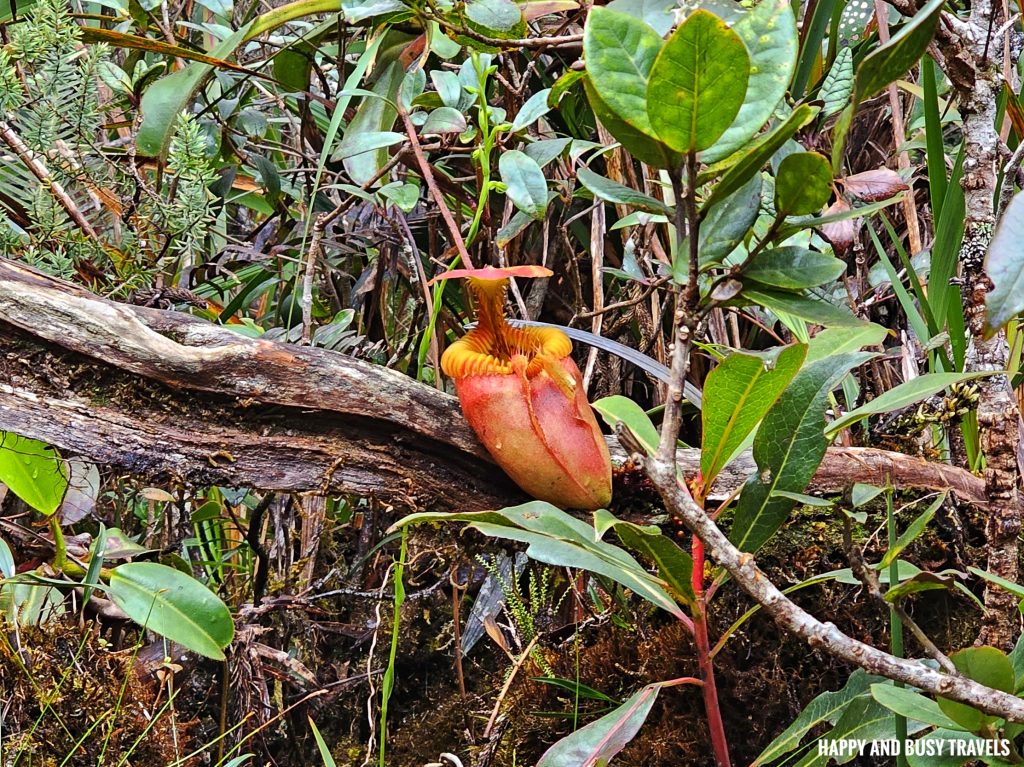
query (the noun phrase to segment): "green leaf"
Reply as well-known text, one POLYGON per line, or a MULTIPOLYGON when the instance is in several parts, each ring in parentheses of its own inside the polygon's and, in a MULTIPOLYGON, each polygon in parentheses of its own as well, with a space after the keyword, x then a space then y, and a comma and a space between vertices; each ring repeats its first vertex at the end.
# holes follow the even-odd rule
POLYGON ((673 209, 658 199, 652 197, 599 175, 588 168, 582 167, 577 170, 577 179, 597 198, 611 203, 628 205, 638 210, 650 213, 672 215, 673 209))
POLYGON ((661 37, 669 33, 676 22, 675 12, 678 7, 676 0, 613 0, 605 6, 611 10, 633 16, 643 21, 652 27, 657 33, 661 37))
POLYGON ((467 127, 466 116, 460 111, 452 107, 443 106, 431 111, 420 130, 421 135, 453 133, 463 133, 467 127))
POLYGON ((985 271, 993 284, 993 289, 985 296, 986 310, 986 328, 988 333, 995 333, 1015 316, 1024 310, 1024 248, 1020 247, 1024 239, 1024 193, 1018 193, 1011 201, 1004 212, 989 246, 985 262, 985 271))
POLYGON ((806 345, 797 344, 763 355, 735 352, 726 357, 707 377, 704 389, 706 403, 702 411, 702 429, 701 476, 705 486, 710 487, 717 476, 776 401, 801 367, 807 351, 806 345))
POLYGON ((722 262, 744 239, 754 224, 760 211, 762 183, 761 174, 755 174, 747 183, 731 195, 718 203, 707 212, 700 228, 699 239, 699 260, 701 266, 722 262))
POLYGON ((870 358, 872 354, 855 352, 828 357, 806 366, 797 374, 778 400, 765 416, 753 442, 753 456, 759 469, 745 484, 738 503, 730 538, 740 550, 754 552, 780 528, 795 503, 791 500, 777 495, 778 490, 800 493, 805 490, 826 452, 827 442, 823 433, 828 395, 850 370, 870 358))
POLYGON ((931 0, 914 14, 888 42, 871 53, 857 67, 855 86, 855 103, 860 103, 876 94, 905 73, 917 63, 931 41, 945 0, 931 0))
POLYGON ((866 324, 850 312, 847 308, 836 306, 822 299, 813 298, 797 293, 792 293, 769 287, 762 286, 751 280, 746 283, 740 295, 750 302, 764 307, 774 312, 780 312, 791 315, 812 323, 828 327, 860 326, 866 324))
POLYGON ((872 684, 870 690, 873 699, 891 711, 908 719, 921 722, 930 725, 955 729, 959 729, 959 725, 942 712, 936 702, 912 690, 884 683, 872 684))
MULTIPOLYGON (((584 31, 583 45, 589 84, 604 106, 616 117, 644 136, 657 141, 657 135, 649 119, 647 107, 647 90, 653 64, 663 45, 661 37, 648 25, 635 17, 596 5, 589 13, 584 31)), ((618 133, 599 115, 606 128, 621 141, 618 133)))
POLYGON ((943 493, 934 500, 925 511, 920 514, 895 541, 892 547, 887 550, 882 560, 875 568, 879 569, 888 567, 908 545, 918 538, 924 531, 928 524, 945 501, 948 494, 943 493))
POLYGON ((760 131, 784 96, 796 66, 798 47, 798 36, 796 22, 789 0, 764 0, 752 10, 743 15, 732 27, 745 44, 750 57, 750 74, 744 100, 736 117, 724 134, 701 156, 704 162, 711 163, 724 158, 741 149, 760 131))
POLYGON ((728 169, 712 190, 701 209, 701 216, 704 217, 712 207, 748 182, 795 133, 810 122, 818 112, 818 107, 802 104, 793 110, 787 119, 764 136, 755 140, 749 148, 744 151, 728 169))
POLYGON ((0 579, 4 579, 13 578, 16 573, 16 566, 10 546, 4 539, 0 538, 0 579))
POLYGON ((436 91, 440 97, 444 105, 457 108, 460 103, 462 95, 462 85, 456 73, 446 70, 432 70, 430 73, 430 79, 436 91))
POLYGON ((548 103, 548 98, 551 88, 536 91, 521 107, 512 123, 512 132, 517 132, 523 130, 533 124, 541 117, 549 112, 551 108, 548 103))
POLYGON ((599 413, 607 424, 614 430, 617 424, 621 422, 637 437, 648 453, 652 455, 656 452, 660 439, 659 434, 646 412, 635 401, 620 395, 613 395, 598 400, 591 405, 599 413))
POLYGON ((217 660, 224 660, 223 650, 231 641, 234 634, 234 626, 229 609, 215 594, 197 580, 173 568, 153 562, 133 562, 116 567, 111 574, 108 590, 109 596, 133 621, 201 655, 217 660))
POLYGON ((713 145, 733 122, 744 100, 750 71, 750 60, 742 39, 720 19, 707 11, 698 9, 689 16, 668 39, 651 67, 646 97, 646 107, 652 125, 659 138, 672 149, 681 152, 701 151, 713 145))
POLYGON ((850 676, 845 686, 838 691, 821 693, 812 700, 792 723, 754 760, 751 767, 759 767, 774 761, 798 748, 803 737, 813 728, 824 723, 835 724, 854 700, 866 696, 870 685, 882 678, 866 674, 862 669, 857 669, 850 676))
MULTIPOLYGON (((584 88, 594 114, 600 122, 633 157, 655 168, 678 168, 681 162, 681 157, 652 135, 633 126, 621 118, 606 104, 597 92, 590 76, 583 78, 584 88)), ((590 15, 601 8, 599 6, 594 8, 590 15)))
POLYGON ((333 159, 343 161, 344 168, 354 183, 360 186, 369 183, 387 162, 389 158, 387 150, 382 147, 370 152, 356 152, 364 135, 390 132, 398 116, 394 104, 405 73, 398 63, 392 63, 381 74, 370 90, 375 96, 365 96, 347 127, 333 159))
MULTIPOLYGON (((178 71, 166 76, 149 86, 144 92, 140 107, 143 118, 136 137, 136 147, 139 154, 165 159, 177 124, 178 115, 187 110, 200 86, 213 71, 213 65, 205 62, 195 62, 178 71)), ((210 50, 208 56, 218 59, 224 59, 232 55, 240 44, 244 41, 250 25, 246 25, 210 50)))
POLYGON ((879 346, 891 332, 882 326, 872 323, 865 323, 861 325, 827 328, 819 332, 810 340, 806 364, 831 355, 860 350, 866 346, 879 346))
MULTIPOLYGON (((655 526, 644 527, 617 519, 606 513, 609 519, 604 529, 613 529, 624 546, 645 556, 657 566, 659 576, 665 581, 674 597, 679 601, 695 607, 698 602, 692 585, 693 562, 691 555, 664 534, 655 526)), ((595 512, 595 519, 600 512, 595 512)))
POLYGON ((869 416, 893 411, 917 403, 942 391, 954 384, 994 374, 993 370, 969 373, 929 373, 902 383, 861 406, 843 415, 828 426, 827 433, 830 437, 860 420, 869 416))
MULTIPOLYGON (((1013 667, 1007 655, 997 648, 988 646, 966 648, 951 655, 950 659, 961 674, 979 683, 997 690, 1013 693, 1016 676, 1013 667)), ((977 733, 985 725, 996 721, 997 717, 985 714, 969 706, 939 696, 937 700, 939 709, 960 727, 953 726, 949 729, 962 729, 977 733)))
POLYGON ((853 485, 851 492, 851 502, 854 507, 859 507, 868 503, 886 490, 886 488, 858 482, 853 485))
MULTIPOLYGON (((912 752, 907 755, 908 767, 960 767, 977 764, 976 758, 955 754, 986 754, 986 743, 991 744, 991 740, 964 731, 939 728, 919 739, 919 743, 928 743, 920 753, 912 752), (955 747, 954 741, 958 741, 955 747)), ((989 758, 984 761, 988 764, 1009 764, 997 759, 993 761, 989 758)))
POLYGON ((331 754, 330 750, 312 719, 307 717, 310 727, 315 739, 322 763, 326 767, 337 767, 336 762, 331 754))
POLYGON ((399 0, 341 0, 341 7, 346 23, 355 24, 369 18, 397 12, 406 9, 404 3, 399 0))
POLYGON ((812 152, 796 152, 785 157, 780 163, 776 174, 775 197, 776 209, 781 216, 800 215, 807 215, 819 212, 830 199, 832 191, 832 175, 829 160, 822 155, 812 152))
POLYGON ((345 160, 392 146, 407 140, 406 134, 390 131, 377 131, 373 132, 360 133, 350 140, 344 141, 332 157, 333 161, 345 160))
POLYGON ((521 37, 526 33, 526 26, 522 11, 518 5, 510 0, 472 0, 465 7, 467 26, 473 30, 488 36, 503 39, 509 39, 521 37))
POLYGON ((499 160, 499 169, 502 181, 506 186, 506 194, 516 208, 536 220, 543 220, 548 202, 547 182, 543 172, 538 164, 526 154, 517 150, 503 152, 499 160))
POLYGON ((0 432, 0 482, 30 507, 48 516, 54 514, 60 506, 68 486, 68 477, 64 462, 48 444, 25 438, 10 432, 0 432))
POLYGON ((831 282, 839 277, 845 270, 846 266, 844 262, 830 255, 795 246, 786 246, 759 252, 742 267, 742 274, 760 283, 785 289, 794 290, 814 287, 831 282))
POLYGON ((613 711, 588 725, 577 730, 548 749, 537 763, 537 767, 578 767, 582 765, 605 765, 629 743, 641 728, 649 713, 661 688, 660 684, 651 684, 641 689, 613 711))
MULTIPOLYGON (((858 740, 866 741, 887 740, 895 737, 894 718, 891 712, 868 696, 859 696, 847 707, 831 731, 817 743, 858 740)), ((813 747, 795 767, 823 767, 833 764, 833 760, 819 751, 817 747, 813 747)), ((847 755, 835 758, 834 763, 842 765, 853 760, 857 754, 855 750, 847 755)))
POLYGON ((955 588, 956 582, 954 577, 937 573, 922 571, 910 578, 887 590, 884 595, 885 602, 896 603, 912 594, 930 590, 943 590, 955 588))

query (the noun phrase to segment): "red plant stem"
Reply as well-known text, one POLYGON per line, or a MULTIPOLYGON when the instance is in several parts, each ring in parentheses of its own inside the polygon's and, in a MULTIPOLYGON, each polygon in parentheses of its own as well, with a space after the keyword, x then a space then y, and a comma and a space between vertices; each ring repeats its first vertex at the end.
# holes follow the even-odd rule
POLYGON ((693 562, 692 584, 697 600, 694 616, 694 634, 700 676, 704 683, 702 688, 705 710, 709 726, 713 750, 718 767, 731 767, 728 744, 720 709, 707 628, 707 604, 704 592, 704 543, 694 535, 691 547, 693 562))

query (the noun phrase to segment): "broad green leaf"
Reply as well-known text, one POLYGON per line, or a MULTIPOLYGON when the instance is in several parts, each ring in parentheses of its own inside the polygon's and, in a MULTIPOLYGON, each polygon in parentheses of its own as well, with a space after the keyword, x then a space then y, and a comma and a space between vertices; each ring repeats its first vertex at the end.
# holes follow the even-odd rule
MULTIPOLYGON (((1013 693, 1015 682, 1015 672, 1007 655, 999 649, 989 646, 967 647, 951 655, 950 659, 961 674, 986 686, 1005 692, 1013 693)), ((943 725, 952 729, 962 729, 977 733, 984 725, 995 722, 996 717, 985 714, 969 706, 938 696, 937 703, 942 712, 955 722, 960 727, 943 725)))
POLYGON ((929 0, 887 43, 875 50, 861 61, 857 68, 855 83, 855 100, 858 104, 875 95, 904 74, 918 62, 932 40, 945 0, 929 0))
MULTIPOLYGON (((633 126, 618 116, 603 100, 595 89, 591 76, 583 77, 584 88, 594 114, 600 122, 633 157, 655 168, 678 168, 681 162, 681 156, 652 135, 633 126)), ((600 9, 598 5, 591 14, 600 9)))
POLYGON ((603 527, 614 531, 626 548, 644 555, 657 566, 658 573, 678 601, 694 606, 697 602, 692 583, 693 561, 691 556, 670 538, 661 533, 660 529, 655 526, 644 527, 617 519, 608 514, 609 520, 603 527))
POLYGON ((533 124, 541 117, 549 112, 551 107, 547 104, 551 88, 536 91, 521 107, 512 123, 512 132, 517 132, 523 130, 533 124))
POLYGON ((4 539, 0 538, 0 579, 14 578, 16 572, 16 568, 13 553, 9 545, 4 539))
MULTIPOLYGON (((895 737, 894 718, 890 711, 866 695, 858 697, 847 706, 831 731, 824 736, 818 743, 858 740, 866 741, 887 740, 895 737)), ((856 750, 833 759, 821 752, 815 744, 808 752, 803 759, 796 763, 796 767, 823 767, 834 764, 845 764, 852 761, 858 755, 856 750)))
POLYGON ((750 74, 744 100, 736 117, 725 133, 701 156, 704 162, 711 163, 724 158, 741 149, 760 131, 784 96, 796 66, 798 47, 798 36, 796 22, 789 0, 764 0, 752 10, 743 15, 732 27, 745 44, 750 58, 750 74))
POLYGON ((440 97, 444 105, 455 108, 459 106, 462 95, 462 85, 456 73, 446 70, 431 70, 430 77, 436 91, 440 97))
POLYGON ((845 270, 846 266, 844 262, 830 255, 795 246, 784 246, 759 252, 742 267, 742 274, 762 284, 792 290, 815 287, 831 282, 839 277, 845 270))
POLYGON ((989 246, 985 262, 985 271, 993 284, 993 289, 985 296, 986 310, 986 328, 988 333, 994 333, 1005 325, 1015 316, 1024 310, 1024 248, 1020 247, 1024 239, 1024 193, 1018 193, 1011 201, 1004 212, 989 246))
POLYGON ((795 377, 764 418, 753 442, 753 454, 758 470, 745 484, 737 506, 730 538, 740 550, 754 552, 780 528, 795 503, 791 500, 777 495, 774 491, 804 492, 826 452, 827 442, 823 434, 828 395, 850 370, 870 358, 872 354, 855 352, 825 358, 804 367, 795 377))
POLYGON ((661 688, 660 684, 652 684, 641 689, 613 711, 588 725, 577 730, 548 749, 537 763, 537 767, 579 767, 583 765, 605 765, 629 743, 641 728, 653 705, 661 688))
POLYGON ((786 156, 781 162, 776 173, 775 196, 775 205, 779 215, 808 215, 819 212, 828 201, 832 193, 832 175, 829 160, 822 155, 812 152, 798 152, 786 156))
POLYGON ((0 482, 30 507, 48 516, 54 514, 60 506, 68 486, 68 477, 65 463, 47 443, 25 438, 13 433, 0 431, 0 482))
POLYGON ((805 364, 809 363, 830 355, 859 350, 867 346, 879 346, 891 331, 879 325, 872 323, 864 323, 863 325, 844 327, 827 328, 819 332, 811 339, 805 364))
POLYGON ((843 429, 869 416, 889 412, 915 404, 944 390, 954 384, 995 374, 991 371, 968 373, 929 373, 902 383, 861 406, 845 414, 828 425, 827 434, 833 436, 843 429))
POLYGON ((528 144, 523 151, 529 156, 536 161, 538 165, 542 168, 562 154, 572 141, 571 137, 562 137, 564 138, 545 139, 528 144))
POLYGON ((854 484, 851 490, 851 502, 854 507, 859 507, 864 505, 875 499, 877 496, 886 491, 886 488, 858 482, 854 484))
POLYGON ((628 205, 638 210, 650 213, 672 215, 673 210, 663 202, 655 198, 601 176, 585 167, 580 167, 577 172, 577 178, 593 195, 599 199, 618 204, 628 205))
POLYGON ((871 685, 870 691, 873 698, 879 703, 895 713, 910 719, 930 725, 955 729, 959 728, 958 724, 944 714, 937 703, 921 694, 905 688, 897 687, 891 684, 878 683, 871 685))
POLYGON ((745 283, 740 297, 773 311, 785 313, 815 324, 830 327, 860 326, 866 324, 844 307, 838 307, 822 299, 813 298, 797 293, 793 293, 770 287, 762 286, 752 280, 745 283))
POLYGON ((713 145, 733 122, 745 97, 750 70, 750 60, 743 40, 720 19, 707 11, 698 9, 687 18, 668 39, 651 67, 646 97, 646 106, 652 127, 660 139, 671 148, 680 152, 701 151, 713 145))
MULTIPOLYGON (((140 154, 153 157, 165 158, 176 127, 179 114, 187 110, 200 86, 213 71, 213 65, 205 62, 195 62, 178 71, 166 76, 149 86, 144 92, 140 107, 143 118, 136 137, 136 147, 140 154)), ((210 50, 208 55, 214 59, 224 59, 233 54, 237 48, 246 38, 250 25, 246 25, 210 50)))
POLYGON ((516 208, 536 220, 543 220, 548 202, 547 181, 539 165, 525 153, 517 150, 510 150, 501 154, 499 161, 499 169, 502 181, 506 186, 506 194, 516 208))
POLYGON ((747 183, 727 198, 722 200, 709 210, 701 224, 699 238, 699 261, 702 266, 722 262, 744 239, 753 226, 760 211, 762 183, 761 174, 755 174, 747 183))
POLYGON ((832 65, 819 91, 818 99, 823 102, 822 115, 827 118, 839 112, 846 106, 853 92, 854 78, 852 49, 849 45, 840 48, 832 65))
POLYGON ((915 519, 911 523, 886 552, 883 558, 876 568, 881 569, 889 566, 907 546, 919 537, 924 531, 928 524, 945 501, 947 494, 943 493, 938 497, 915 519))
POLYGON ((431 111, 420 130, 421 135, 453 133, 463 133, 467 127, 466 117, 462 112, 452 107, 443 106, 431 111))
POLYGON ((233 640, 234 626, 231 614, 226 605, 204 585, 190 576, 173 568, 153 562, 131 562, 113 569, 107 591, 112 600, 135 622, 201 655, 217 660, 224 660, 223 649, 233 640))
POLYGON ((342 159, 346 171, 355 184, 362 185, 369 183, 389 160, 387 149, 381 148, 371 152, 355 152, 353 146, 358 147, 363 135, 390 132, 398 116, 394 104, 405 73, 398 63, 392 63, 381 74, 370 90, 376 96, 365 96, 347 127, 333 159, 342 159))
POLYGON ((509 39, 521 37, 526 33, 526 26, 522 11, 518 5, 510 0, 472 0, 465 5, 466 24, 472 29, 487 36, 502 39, 509 39))
POLYGON ((348 141, 344 141, 332 158, 335 161, 345 160, 389 147, 407 140, 406 134, 390 131, 378 131, 358 134, 348 141))
POLYGON ((718 202, 727 197, 745 184, 768 163, 772 156, 800 129, 809 123, 818 112, 818 108, 803 103, 795 109, 786 120, 765 135, 755 140, 748 149, 744 150, 725 172, 721 179, 713 188, 701 209, 701 216, 704 217, 718 202))
POLYGON ((857 669, 850 676, 845 686, 838 691, 821 693, 812 700, 792 723, 754 760, 751 767, 759 767, 774 761, 798 748, 803 737, 813 728, 824 723, 835 724, 846 709, 856 699, 867 695, 869 686, 882 678, 866 674, 862 669, 857 669))
POLYGON ((495 236, 495 242, 499 248, 504 248, 516 237, 528 228, 535 221, 532 217, 521 211, 516 211, 508 223, 500 229, 498 231, 495 236))
MULTIPOLYGON (((583 47, 590 86, 610 112, 644 136, 657 140, 657 135, 650 122, 647 109, 647 94, 648 82, 654 62, 663 45, 661 37, 646 23, 630 15, 595 5, 589 13, 584 31, 583 47)), ((621 141, 615 130, 606 123, 605 127, 621 141)))
POLYGON ((597 400, 592 406, 612 429, 621 421, 639 440, 648 453, 653 455, 656 451, 659 443, 659 434, 646 412, 635 401, 620 395, 614 395, 597 400))
POLYGON ((710 486, 719 473, 776 401, 796 374, 804 360, 807 350, 806 345, 796 344, 768 354, 759 355, 735 352, 726 357, 707 377, 704 389, 706 403, 702 411, 702 427, 701 477, 706 486, 710 486))
POLYGON ((346 23, 355 24, 369 18, 397 12, 405 9, 404 3, 399 0, 341 0, 341 7, 346 23))

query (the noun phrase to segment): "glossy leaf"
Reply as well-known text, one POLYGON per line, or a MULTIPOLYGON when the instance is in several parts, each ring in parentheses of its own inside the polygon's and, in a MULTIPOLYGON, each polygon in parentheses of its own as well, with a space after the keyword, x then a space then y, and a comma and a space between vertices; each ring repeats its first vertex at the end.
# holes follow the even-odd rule
POLYGON ((629 743, 641 728, 653 705, 661 688, 659 684, 652 684, 641 689, 613 711, 588 725, 577 730, 548 749, 537 763, 537 767, 581 767, 605 765, 629 743))
POLYGON ((1024 249, 1021 245, 1024 240, 1024 193, 1018 193, 1006 208, 990 243, 985 263, 985 271, 993 284, 993 288, 986 296, 986 328, 989 333, 994 333, 1005 325, 1015 316, 1024 310, 1024 249))
POLYGON ((614 395, 597 400, 591 406, 600 414, 605 422, 614 430, 617 424, 621 422, 636 436, 648 453, 653 455, 656 451, 659 443, 659 433, 644 409, 633 400, 620 395, 614 395))
POLYGON ((820 331, 810 340, 806 364, 831 355, 854 351, 858 351, 867 346, 879 346, 891 332, 885 328, 873 323, 864 323, 860 325, 829 328, 820 331))
POLYGON ((936 702, 914 691, 889 684, 878 683, 871 685, 870 691, 873 698, 879 703, 895 713, 910 719, 929 725, 956 729, 959 725, 943 713, 936 702))
POLYGON ((945 0, 930 0, 915 13, 888 42, 871 53, 857 67, 855 86, 855 102, 860 103, 876 94, 905 73, 917 63, 933 38, 935 29, 945 0))
POLYGON ((845 414, 828 426, 827 433, 831 436, 866 417, 889 412, 915 404, 944 390, 954 384, 994 374, 990 371, 969 373, 931 373, 919 376, 903 383, 887 391, 861 406, 845 414))
POLYGON ((707 213, 700 229, 699 240, 699 261, 702 266, 722 262, 745 238, 750 231, 760 212, 762 181, 760 174, 754 174, 747 183, 727 198, 714 205, 707 213))
POLYGON ((676 11, 678 7, 677 0, 613 0, 605 6, 611 10, 627 14, 643 21, 649 25, 662 37, 670 32, 676 21, 676 11))
POLYGON ((845 270, 846 266, 844 262, 830 255, 795 246, 785 246, 759 252, 743 266, 742 274, 762 284, 793 290, 815 287, 831 282, 839 277, 845 270))
POLYGON ((853 59, 852 50, 849 46, 844 46, 837 52, 836 57, 819 91, 818 98, 823 102, 822 113, 825 118, 829 117, 841 111, 848 103, 853 91, 854 81, 853 59))
POLYGON ((521 107, 512 123, 512 133, 524 130, 550 111, 548 100, 550 89, 544 89, 534 93, 521 107))
POLYGON ((753 454, 758 470, 745 484, 737 506, 730 538, 740 550, 753 552, 766 542, 784 522, 794 504, 792 500, 776 495, 775 491, 804 492, 826 452, 827 442, 824 436, 825 414, 829 394, 849 371, 873 356, 867 353, 855 352, 825 358, 806 366, 799 372, 764 418, 753 442, 753 454))
POLYGON ((664 45, 651 68, 646 97, 646 107, 653 129, 661 140, 677 152, 701 151, 713 145, 733 122, 745 98, 750 68, 750 60, 743 40, 720 19, 707 11, 697 9, 679 26, 664 45))
MULTIPOLYGON (((1013 693, 1015 682, 1015 672, 1007 655, 997 648, 989 646, 967 647, 951 655, 950 659, 961 674, 988 687, 1005 692, 1013 693)), ((940 697, 936 699, 939 708, 962 729, 977 733, 984 725, 994 722, 996 718, 964 704, 940 697)))
POLYGON ((108 589, 109 596, 133 621, 203 656, 218 660, 224 659, 223 649, 233 640, 234 626, 230 612, 224 603, 204 585, 190 576, 166 565, 150 562, 131 562, 115 568, 111 574, 108 589))
MULTIPOLYGON (((136 138, 136 146, 139 153, 147 156, 165 158, 177 124, 178 116, 186 110, 199 88, 213 70, 213 65, 205 62, 195 62, 178 71, 166 76, 149 86, 143 94, 140 108, 143 116, 136 138)), ((208 55, 212 59, 224 59, 231 55, 245 39, 250 25, 246 25, 210 50, 208 55)))
POLYGON ((526 24, 520 7, 511 0, 472 0, 465 5, 465 15, 468 26, 478 32, 500 39, 509 39, 521 37, 526 33, 526 24))
POLYGON ((334 161, 346 160, 393 146, 408 139, 405 134, 392 131, 377 131, 361 133, 342 144, 332 157, 334 161))
MULTIPOLYGON (((677 168, 681 162, 681 156, 651 134, 633 126, 618 116, 602 99, 595 88, 591 77, 587 76, 583 80, 585 91, 594 114, 600 122, 633 157, 655 168, 677 168)), ((591 14, 600 9, 598 6, 591 14)))
POLYGON ((465 131, 467 127, 466 117, 462 112, 452 107, 442 106, 430 112, 420 130, 421 135, 454 133, 459 134, 465 131))
POLYGON ((736 160, 722 176, 721 180, 716 184, 701 209, 703 217, 712 207, 744 185, 769 162, 770 158, 801 128, 808 124, 817 113, 818 108, 803 103, 794 110, 786 120, 759 139, 736 160))
POLYGON ((775 205, 779 215, 807 215, 819 212, 827 203, 832 193, 832 175, 829 160, 822 155, 812 152, 798 152, 786 156, 780 163, 776 174, 775 197, 775 205))
MULTIPOLYGON (((991 748, 992 740, 963 731, 939 728, 920 738, 918 742, 926 745, 919 747, 907 755, 907 767, 963 767, 977 763, 976 759, 956 754, 986 754, 986 747, 991 748)), ((1002 760, 990 758, 986 760, 988 764, 1008 764, 1002 760)))
MULTIPOLYGON (((647 90, 653 64, 663 45, 662 39, 650 26, 630 15, 595 6, 589 13, 584 31, 584 54, 590 86, 603 104, 617 119, 627 124, 642 135, 657 141, 657 135, 648 117, 647 104, 647 90)), ((619 134, 606 121, 604 115, 598 114, 608 129, 621 141, 619 134)))
POLYGON ((25 438, 13 433, 0 431, 0 482, 30 507, 48 516, 54 514, 60 506, 68 486, 68 477, 65 463, 47 443, 25 438))
POLYGON ((503 152, 499 161, 499 169, 502 181, 506 186, 506 194, 516 207, 519 210, 536 220, 543 220, 548 201, 547 183, 542 170, 532 158, 517 149, 503 152))
POLYGON ((577 177, 580 182, 599 199, 614 203, 627 205, 641 211, 650 213, 671 215, 674 210, 661 201, 655 198, 606 178, 582 166, 577 172, 577 177))
POLYGON ((789 0, 764 0, 741 17, 732 27, 745 44, 750 60, 750 74, 744 100, 737 115, 727 130, 701 157, 705 162, 710 163, 724 158, 741 149, 760 131, 784 96, 796 66, 798 47, 798 36, 796 22, 789 0))
POLYGON ((655 525, 643 526, 620 520, 605 510, 599 510, 594 513, 594 523, 598 534, 602 536, 609 530, 614 531, 623 545, 627 548, 642 555, 656 565, 659 577, 666 583, 670 591, 678 601, 696 607, 697 600, 692 584, 693 561, 691 555, 682 548, 655 525))
POLYGON ((822 299, 811 298, 797 293, 791 293, 750 282, 745 284, 741 294, 743 298, 773 311, 786 313, 812 323, 828 327, 858 326, 865 324, 847 309, 836 306, 822 299))
POLYGON ((796 374, 804 360, 807 350, 805 345, 797 344, 766 354, 759 355, 735 352, 726 357, 707 377, 705 384, 706 404, 702 411, 702 447, 700 464, 702 481, 709 486, 773 405, 796 374))

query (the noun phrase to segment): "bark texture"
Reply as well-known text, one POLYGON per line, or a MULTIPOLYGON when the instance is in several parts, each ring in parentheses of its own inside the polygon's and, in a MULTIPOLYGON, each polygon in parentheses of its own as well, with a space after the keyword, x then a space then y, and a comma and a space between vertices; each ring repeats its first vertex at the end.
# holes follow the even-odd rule
MULTIPOLYGON (((153 480, 315 494, 354 493, 411 509, 474 510, 504 506, 526 499, 492 462, 463 419, 456 399, 387 369, 332 352, 251 339, 187 315, 114 303, 0 258, 0 429, 39 439, 112 469, 153 480)), ((966 471, 893 452, 863 448, 831 448, 810 489, 833 494, 860 482, 953 491, 964 502, 985 505, 985 482, 966 471)), ((757 470, 750 453, 739 457, 717 480, 711 500, 723 500, 757 470)), ((699 450, 679 450, 680 468, 691 478, 699 470, 699 450)), ((620 466, 627 458, 611 438, 613 460, 620 466)))

